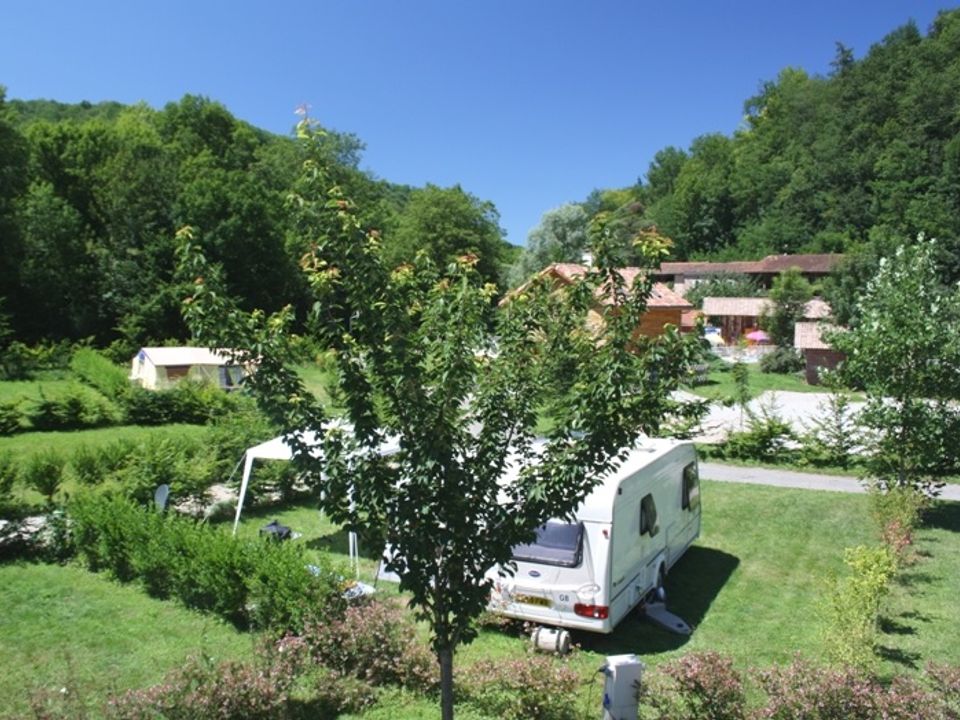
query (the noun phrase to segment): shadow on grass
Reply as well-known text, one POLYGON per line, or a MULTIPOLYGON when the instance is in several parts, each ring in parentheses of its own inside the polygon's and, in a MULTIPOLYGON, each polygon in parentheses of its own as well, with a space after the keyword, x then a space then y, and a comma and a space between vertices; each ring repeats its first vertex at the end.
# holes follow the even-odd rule
POLYGON ((941 529, 956 532, 960 532, 960 502, 939 502, 924 513, 923 526, 936 529, 941 529))
MULTIPOLYGON (((666 582, 667 606, 670 611, 685 620, 696 634, 696 628, 703 620, 713 602, 740 562, 737 557, 716 549, 692 546, 669 574, 666 582)), ((688 642, 689 637, 672 633, 634 612, 621 622, 611 635, 598 635, 586 633, 576 633, 573 639, 585 649, 609 655, 627 653, 652 654, 678 649, 688 642)))
MULTIPOLYGON (((349 555, 349 534, 347 529, 340 529, 333 532, 310 539, 305 544, 308 548, 325 552, 349 555)), ((366 541, 361 537, 358 542, 358 553, 360 557, 372 560, 380 560, 383 544, 366 541)))
POLYGON ((899 622, 895 619, 886 617, 879 618, 879 628, 881 633, 889 635, 915 635, 917 632, 916 628, 904 623, 899 622))
POLYGON ((918 669, 921 658, 921 654, 917 652, 907 651, 897 648, 892 648, 884 646, 878 646, 876 651, 878 656, 888 661, 899 664, 912 669, 918 669))

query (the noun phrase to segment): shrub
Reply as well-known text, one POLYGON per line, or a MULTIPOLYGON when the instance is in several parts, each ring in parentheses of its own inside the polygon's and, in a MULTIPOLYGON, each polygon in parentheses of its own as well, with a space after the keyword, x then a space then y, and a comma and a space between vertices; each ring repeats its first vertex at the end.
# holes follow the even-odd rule
POLYGON ((0 435, 11 435, 21 430, 22 426, 21 422, 22 414, 19 409, 19 403, 0 403, 0 435))
POLYGON ((130 382, 126 370, 115 364, 98 352, 90 348, 80 348, 74 352, 70 364, 71 370, 85 382, 107 397, 118 402, 130 388, 130 382))
POLYGON ((847 468, 851 463, 854 453, 858 446, 858 426, 852 408, 849 394, 842 392, 831 392, 826 401, 820 403, 818 416, 812 419, 807 432, 801 437, 803 458, 807 463, 817 466, 829 466, 847 468))
POLYGON ((942 717, 935 711, 938 701, 934 694, 920 686, 916 681, 898 678, 887 688, 861 671, 851 668, 830 669, 814 666, 798 658, 789 665, 759 672, 759 683, 766 696, 766 702, 757 714, 762 718, 775 718, 779 720, 805 720, 809 718, 845 720, 873 720, 881 717, 887 720, 901 720, 942 717))
POLYGON ((65 459, 59 454, 50 450, 37 453, 31 456, 20 470, 24 484, 43 495, 49 507, 53 507, 53 498, 62 486, 65 464, 65 459))
POLYGON ((314 574, 308 571, 301 547, 289 543, 279 544, 258 540, 239 540, 220 530, 171 514, 164 514, 137 505, 123 497, 84 493, 73 499, 68 507, 73 546, 88 568, 94 571, 105 571, 121 581, 140 579, 149 593, 159 597, 176 597, 186 606, 218 614, 240 626, 249 624, 279 632, 300 629, 321 610, 335 614, 342 606, 338 577, 332 569, 322 567, 314 574))
POLYGON ((206 490, 214 482, 212 459, 209 454, 201 445, 182 439, 159 438, 153 437, 137 446, 136 451, 128 456, 122 467, 114 473, 127 495, 138 502, 146 504, 152 501, 156 488, 163 483, 169 485, 172 498, 179 500, 197 499, 203 496, 206 490))
POLYGON ((740 720, 747 715, 747 698, 742 675, 734 668, 732 659, 715 652, 708 651, 688 655, 668 663, 660 668, 660 674, 642 682, 638 695, 642 718, 661 720, 740 720))
POLYGON ((581 683, 580 676, 568 665, 568 660, 530 653, 525 658, 510 660, 481 660, 461 670, 458 680, 461 698, 487 715, 505 720, 525 720, 529 718, 540 718, 544 720, 572 720, 580 715, 571 699, 581 683))
POLYGON ((275 645, 258 649, 252 662, 229 661, 216 664, 208 657, 190 658, 184 667, 169 674, 161 684, 143 690, 131 691, 111 699, 108 704, 106 715, 113 720, 153 720, 160 717, 169 720, 193 720, 197 718, 216 718, 220 720, 273 720, 290 716, 290 692, 302 671, 304 656, 301 643, 294 639, 284 639, 275 645))
POLYGON ((797 372, 804 369, 804 361, 800 354, 792 347, 779 347, 766 354, 761 358, 759 364, 761 371, 765 373, 782 374, 788 374, 797 372))
POLYGON ((309 623, 304 630, 303 636, 315 660, 344 677, 353 677, 375 685, 393 684, 413 689, 430 690, 436 686, 438 679, 436 662, 426 646, 416 640, 416 626, 398 606, 382 602, 373 601, 347 608, 341 617, 322 622, 309 623))
POLYGON ((148 425, 158 425, 174 423, 204 424, 214 418, 227 415, 243 402, 211 384, 196 382, 184 379, 171 388, 162 390, 149 390, 133 385, 123 396, 123 408, 126 421, 131 424, 148 425))
POLYGON ((28 411, 27 416, 34 429, 40 431, 70 430, 115 424, 119 416, 116 408, 107 399, 95 392, 79 386, 61 395, 49 398, 42 395, 28 411))
POLYGON ((379 694, 376 687, 361 679, 322 667, 316 675, 313 686, 313 716, 323 718, 332 718, 345 713, 359 713, 377 702, 379 694))
POLYGON ((913 541, 913 533, 920 521, 923 513, 930 505, 929 498, 911 486, 893 487, 887 489, 874 485, 869 489, 871 514, 877 525, 882 541, 899 565, 910 561, 909 551, 913 541))
POLYGON ((846 577, 838 579, 832 591, 825 600, 822 611, 827 621, 824 636, 829 654, 837 664, 865 670, 873 669, 876 661, 875 650, 881 602, 887 591, 896 567, 892 552, 885 546, 873 547, 860 546, 845 549, 844 561, 850 571, 846 577))
POLYGON ((13 501, 13 487, 18 475, 18 468, 12 454, 8 452, 2 452, 0 455, 0 514, 6 514, 13 501))
POLYGON ((723 452, 728 457, 759 460, 772 460, 786 452, 790 441, 795 437, 791 426, 780 417, 775 406, 762 407, 760 413, 750 412, 746 431, 730 433, 725 443, 723 452))

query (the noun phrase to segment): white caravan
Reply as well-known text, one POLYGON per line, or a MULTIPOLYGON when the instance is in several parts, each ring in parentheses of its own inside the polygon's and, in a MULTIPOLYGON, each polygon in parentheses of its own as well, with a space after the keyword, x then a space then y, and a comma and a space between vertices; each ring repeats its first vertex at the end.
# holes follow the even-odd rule
POLYGON ((666 574, 699 535, 701 518, 697 457, 692 443, 666 439, 645 439, 618 468, 593 490, 576 511, 572 522, 551 520, 538 529, 534 542, 513 548, 516 570, 512 576, 495 567, 487 575, 494 581, 488 609, 501 615, 547 626, 608 633, 636 606, 659 590, 666 574))

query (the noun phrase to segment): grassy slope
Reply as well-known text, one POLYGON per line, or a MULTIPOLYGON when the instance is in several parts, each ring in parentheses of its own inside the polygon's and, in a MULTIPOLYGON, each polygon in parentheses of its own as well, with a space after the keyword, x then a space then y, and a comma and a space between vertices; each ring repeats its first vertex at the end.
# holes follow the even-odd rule
MULTIPOLYGON (((202 426, 183 424, 161 426, 120 426, 95 429, 60 432, 42 432, 24 433, 0 438, 0 453, 10 452, 17 460, 42 451, 54 450, 67 458, 81 446, 86 446, 91 448, 100 447, 121 440, 139 443, 151 437, 168 437, 173 439, 190 435, 195 437, 206 432, 206 427, 202 426)), ((19 486, 15 488, 15 495, 22 501, 35 504, 44 500, 40 494, 29 488, 19 486)), ((72 493, 76 488, 73 480, 68 471, 61 492, 72 493)))
POLYGON ((134 586, 124 586, 76 567, 36 565, 0 565, 0 668, 0 709, 14 717, 24 715, 30 694, 41 689, 56 691, 62 687, 79 688, 81 698, 96 708, 113 688, 125 689, 153 684, 189 656, 203 652, 218 658, 239 657, 249 653, 252 638, 213 618, 185 610, 170 602, 151 599, 134 586))

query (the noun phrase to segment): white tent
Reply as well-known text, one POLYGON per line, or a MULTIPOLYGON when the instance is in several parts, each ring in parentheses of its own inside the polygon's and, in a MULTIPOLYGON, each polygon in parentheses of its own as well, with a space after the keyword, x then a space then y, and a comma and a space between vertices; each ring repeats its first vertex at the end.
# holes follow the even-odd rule
MULTIPOLYGON (((318 435, 311 431, 301 431, 294 436, 286 435, 278 436, 246 450, 244 456, 244 464, 233 529, 233 534, 236 534, 253 466, 254 460, 261 459, 290 461, 294 455, 293 438, 295 437, 310 448, 311 455, 316 458, 322 457, 321 441, 318 435)), ((350 561, 355 570, 358 570, 358 550, 356 533, 350 530, 348 537, 350 561)), ((391 455, 399 450, 398 438, 390 437, 384 442, 379 451, 381 455, 391 455)), ((347 430, 353 429, 344 423, 341 428, 347 430)))

